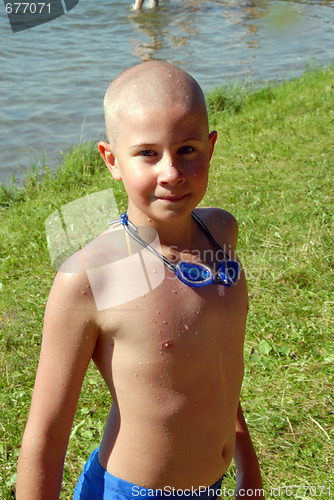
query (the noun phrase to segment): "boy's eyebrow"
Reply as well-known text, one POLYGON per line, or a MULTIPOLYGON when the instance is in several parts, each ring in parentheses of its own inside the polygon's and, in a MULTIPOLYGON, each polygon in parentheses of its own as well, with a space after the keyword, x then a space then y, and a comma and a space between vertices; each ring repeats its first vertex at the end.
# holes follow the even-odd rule
POLYGON ((143 148, 141 147, 150 148, 156 146, 156 144, 154 143, 137 143, 132 146, 130 146, 130 149, 143 148))
MULTIPOLYGON (((142 143, 137 143, 131 146, 130 145, 130 149, 140 148, 144 147, 146 148, 150 148, 158 146, 158 144, 156 143, 148 143, 144 142, 142 143)), ((181 141, 176 141, 172 144, 181 144, 189 142, 203 142, 203 140, 201 139, 191 137, 181 141)))

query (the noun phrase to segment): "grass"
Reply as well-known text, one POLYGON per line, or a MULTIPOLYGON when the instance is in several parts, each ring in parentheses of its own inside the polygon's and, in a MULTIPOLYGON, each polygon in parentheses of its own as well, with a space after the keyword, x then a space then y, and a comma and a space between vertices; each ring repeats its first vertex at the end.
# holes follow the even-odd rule
MULTIPOLYGON (((245 85, 235 85, 214 90, 208 96, 210 121, 220 134, 212 163, 210 185, 202 204, 227 208, 238 218, 240 231, 239 252, 248 276, 250 309, 245 348, 246 371, 242 394, 243 406, 260 460, 267 497, 281 486, 280 496, 288 499, 290 491, 282 487, 294 484, 293 498, 320 498, 328 496, 334 462, 333 437, 333 263, 332 240, 333 229, 334 87, 334 68, 313 68, 297 79, 256 89, 245 85)), ((65 155, 57 172, 50 172, 46 166, 32 169, 20 190, 14 184, 0 188, 1 240, 1 356, 0 360, 2 392, 0 495, 2 499, 14 499, 16 464, 23 430, 27 418, 39 353, 44 306, 54 276, 46 245, 44 223, 49 214, 63 205, 84 195, 112 187, 121 211, 126 207, 126 196, 120 184, 112 182, 93 145, 80 145, 65 155)), ((69 498, 87 455, 100 441, 110 401, 105 387, 94 367, 90 366, 83 388, 71 436, 64 472, 63 500, 69 498)), ((227 489, 234 487, 234 468, 232 464, 224 484, 227 489)))

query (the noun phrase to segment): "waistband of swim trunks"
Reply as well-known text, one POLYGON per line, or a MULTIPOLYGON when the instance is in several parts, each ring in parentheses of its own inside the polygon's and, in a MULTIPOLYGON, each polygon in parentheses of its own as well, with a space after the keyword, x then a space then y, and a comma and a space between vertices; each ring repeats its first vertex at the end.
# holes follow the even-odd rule
POLYGON ((152 499, 157 498, 176 498, 180 499, 199 498, 215 498, 220 495, 221 485, 223 476, 215 483, 209 487, 201 487, 196 490, 192 488, 184 489, 177 489, 171 486, 166 486, 160 489, 144 488, 146 487, 139 486, 114 476, 103 468, 98 461, 98 449, 96 449, 91 456, 92 461, 91 464, 97 474, 104 477, 104 486, 106 490, 113 491, 129 498, 136 498, 140 499, 144 498, 148 498, 152 499))

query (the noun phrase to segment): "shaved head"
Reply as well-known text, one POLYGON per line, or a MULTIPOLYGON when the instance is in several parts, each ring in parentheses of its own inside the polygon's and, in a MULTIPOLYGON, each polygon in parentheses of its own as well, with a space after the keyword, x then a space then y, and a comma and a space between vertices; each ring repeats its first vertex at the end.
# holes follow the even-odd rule
POLYGON ((176 105, 182 106, 187 111, 202 110, 207 121, 207 113, 204 95, 198 83, 186 72, 174 65, 158 61, 149 61, 134 66, 126 70, 113 80, 107 90, 104 100, 104 106, 107 138, 110 144, 115 143, 119 130, 119 123, 123 114, 144 110, 148 110, 159 107, 163 108, 167 106, 176 105))

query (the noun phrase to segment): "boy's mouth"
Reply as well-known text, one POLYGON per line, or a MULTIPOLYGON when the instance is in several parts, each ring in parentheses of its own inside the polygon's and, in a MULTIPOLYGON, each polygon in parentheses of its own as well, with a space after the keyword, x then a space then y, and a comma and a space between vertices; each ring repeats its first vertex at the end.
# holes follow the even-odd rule
POLYGON ((162 196, 158 196, 157 198, 164 201, 169 201, 174 202, 179 201, 183 199, 188 195, 185 194, 183 195, 176 195, 162 196))

